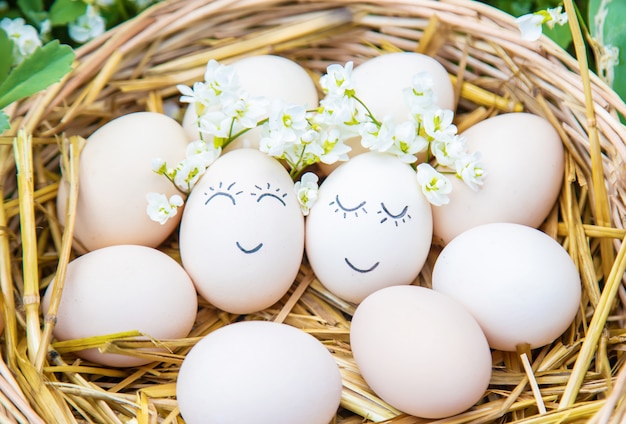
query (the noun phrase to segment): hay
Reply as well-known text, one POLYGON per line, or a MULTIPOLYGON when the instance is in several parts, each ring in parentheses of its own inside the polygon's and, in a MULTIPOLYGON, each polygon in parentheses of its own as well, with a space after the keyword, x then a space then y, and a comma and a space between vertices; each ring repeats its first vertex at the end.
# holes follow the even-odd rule
MULTIPOLYGON (((355 65, 384 52, 399 50, 418 51, 434 56, 448 69, 457 92, 457 123, 460 129, 502 112, 525 110, 548 118, 558 130, 567 151, 564 183, 560 198, 541 229, 564 245, 580 270, 584 292, 578 316, 567 332, 554 343, 532 351, 493 352, 493 376, 488 391, 472 410, 441 421, 448 423, 524 422, 529 423, 568 422, 618 423, 626 417, 625 315, 626 291, 623 284, 625 267, 626 132, 616 114, 626 114, 626 105, 599 78, 586 72, 584 56, 578 62, 545 37, 535 44, 522 42, 513 18, 478 2, 459 0, 297 1, 261 0, 169 0, 158 4, 79 49, 74 69, 61 83, 10 108, 13 132, 0 136, 0 190, 3 200, 0 215, 0 272, 2 311, 6 324, 0 373, 0 422, 95 422, 182 423, 174 395, 177 372, 183 357, 201 336, 241 318, 282 321, 312 334, 328 347, 340 367, 344 384, 342 404, 334 423, 351 424, 371 421, 406 424, 428 421, 402 414, 374 395, 360 376, 349 350, 349 319, 355 308, 325 290, 305 262, 290 292, 272 308, 244 317, 224 313, 201 301, 195 328, 187 339, 146 341, 133 333, 62 342, 52 339, 53 317, 63 287, 58 286, 50 316, 39 315, 39 295, 56 273, 62 276, 72 257, 72 202, 65 229, 59 225, 54 204, 62 167, 75 190, 78 184, 76 169, 81 143, 97 128, 114 117, 138 110, 162 111, 164 101, 177 97, 176 84, 200 80, 209 57, 225 63, 247 55, 274 53, 299 61, 314 76, 320 76, 328 65, 353 60, 355 65), (167 348, 164 352, 148 354, 156 362, 132 369, 111 369, 76 360, 71 351, 94 345, 105 351, 141 355, 136 348, 154 343, 167 348)), ((432 267, 438 251, 436 245, 415 284, 429 287, 432 267)), ((176 237, 171 237, 160 249, 178 260, 176 237)), ((579 46, 577 27, 571 27, 579 46)))

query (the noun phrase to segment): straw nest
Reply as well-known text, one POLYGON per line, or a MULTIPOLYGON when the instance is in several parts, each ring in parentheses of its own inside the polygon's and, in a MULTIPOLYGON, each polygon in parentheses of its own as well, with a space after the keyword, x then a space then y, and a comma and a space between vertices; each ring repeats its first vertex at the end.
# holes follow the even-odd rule
MULTIPOLYGON (((71 224, 62 229, 55 215, 55 199, 61 166, 75 169, 82 139, 116 116, 139 110, 162 111, 164 100, 177 98, 176 84, 201 80, 209 58, 225 62, 246 55, 273 53, 294 59, 318 77, 330 63, 360 62, 389 50, 419 51, 433 56, 447 68, 455 84, 458 102, 457 124, 461 130, 478 121, 505 111, 525 110, 548 118, 558 130, 567 151, 564 182, 560 198, 542 228, 569 250, 582 276, 583 296, 579 314, 569 330, 553 344, 528 352, 532 368, 525 369, 518 353, 493 353, 493 376, 488 390, 474 408, 445 422, 619 422, 625 418, 626 403, 620 400, 626 389, 624 307, 626 300, 623 277, 626 264, 624 239, 626 172, 626 130, 615 116, 626 113, 626 107, 614 92, 546 37, 535 43, 523 43, 512 17, 474 1, 380 0, 373 1, 175 0, 157 4, 133 20, 111 30, 78 50, 74 70, 59 84, 10 108, 13 132, 0 136, 0 156, 3 202, 0 211, 0 274, 5 325, 0 373, 0 422, 103 422, 182 423, 174 394, 177 370, 186 353, 200 337, 241 317, 229 315, 201 302, 195 328, 186 340, 163 341, 173 352, 144 367, 127 369, 111 369, 75 360, 70 350, 86 346, 133 354, 138 342, 118 335, 58 344, 51 336, 52 322, 39 313, 39 295, 55 273, 62 273, 76 253, 71 250, 71 224), (546 405, 548 413, 538 413, 540 402, 546 405)), ((385 422, 400 424, 425 422, 402 414, 378 398, 362 380, 349 351, 349 318, 355 307, 334 297, 322 287, 305 263, 289 294, 274 307, 242 319, 262 319, 289 323, 315 336, 327 346, 340 366, 345 388, 335 423, 385 422)), ((434 252, 415 284, 429 286, 434 252)), ((174 236, 160 248, 177 259, 176 240, 174 236)))

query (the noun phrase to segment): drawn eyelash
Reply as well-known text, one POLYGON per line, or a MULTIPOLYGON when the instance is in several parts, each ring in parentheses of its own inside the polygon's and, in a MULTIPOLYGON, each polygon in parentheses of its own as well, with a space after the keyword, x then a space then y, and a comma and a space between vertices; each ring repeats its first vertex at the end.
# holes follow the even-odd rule
POLYGON ((359 210, 363 210, 363 213, 367 214, 367 210, 365 209, 366 201, 363 201, 354 207, 347 207, 342 204, 339 199, 338 195, 336 195, 335 200, 329 203, 330 206, 335 205, 337 206, 335 210, 336 213, 340 213, 343 212, 343 217, 346 218, 348 213, 354 213, 355 217, 358 217, 359 210))
POLYGON ((204 193, 208 198, 204 204, 206 205, 212 200, 217 197, 221 196, 225 196, 227 198, 231 201, 233 205, 236 205, 236 201, 235 196, 239 195, 244 191, 240 191, 233 193, 230 192, 233 187, 235 186, 236 182, 234 182, 227 186, 225 190, 223 190, 223 182, 219 182, 217 189, 212 186, 208 188, 211 193, 204 193))
POLYGON ((256 201, 259 202, 265 198, 273 198, 280 202, 284 206, 286 206, 285 198, 287 197, 287 193, 281 193, 281 189, 277 188, 271 191, 271 184, 267 182, 266 188, 260 187, 262 186, 255 185, 255 188, 261 192, 263 192, 259 194, 254 192, 251 193, 252 196, 258 196, 256 201))
POLYGON ((403 224, 412 217, 408 213, 408 205, 403 208, 399 214, 394 214, 388 210, 384 203, 381 202, 381 210, 376 213, 383 216, 379 223, 383 223, 387 221, 391 218, 397 228, 400 220, 403 224))

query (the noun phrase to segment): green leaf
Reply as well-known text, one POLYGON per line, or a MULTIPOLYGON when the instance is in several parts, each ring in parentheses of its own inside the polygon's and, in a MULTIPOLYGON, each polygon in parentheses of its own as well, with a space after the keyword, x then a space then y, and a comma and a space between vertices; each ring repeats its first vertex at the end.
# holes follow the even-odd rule
POLYGON ((17 3, 22 13, 27 20, 39 27, 41 23, 47 16, 47 14, 44 10, 44 5, 42 0, 18 0, 17 3))
POLYGON ((6 79, 9 73, 10 69, 12 65, 13 49, 13 42, 8 36, 5 31, 0 30, 0 57, 7 59, 0 61, 0 84, 6 79))
POLYGON ((561 47, 567 50, 572 41, 572 37, 569 25, 562 25, 564 26, 556 25, 553 28, 549 28, 546 24, 543 28, 543 33, 557 43, 561 47))
MULTIPOLYGON (((588 15, 589 29, 593 38, 600 42, 606 51, 610 51, 611 48, 617 48, 617 63, 613 66, 608 66, 604 72, 602 68, 597 69, 598 74, 604 77, 622 99, 626 99, 626 21, 623 16, 626 16, 626 2, 617 0, 591 0, 589 3, 588 15)), ((603 64, 602 58, 597 58, 597 64, 603 64)), ((626 120, 622 119, 624 123, 626 120)))
POLYGON ((0 110, 13 102, 31 95, 45 89, 52 84, 59 81, 65 74, 69 72, 75 56, 73 51, 70 46, 60 44, 57 39, 36 50, 19 65, 12 70, 9 75, 0 85, 0 110))
POLYGON ((77 18, 85 13, 87 7, 86 3, 80 0, 56 0, 51 6, 49 14, 49 18, 52 26, 60 26, 65 25, 76 20, 77 18))
POLYGON ((9 118, 4 112, 0 110, 0 135, 6 130, 10 128, 9 118))

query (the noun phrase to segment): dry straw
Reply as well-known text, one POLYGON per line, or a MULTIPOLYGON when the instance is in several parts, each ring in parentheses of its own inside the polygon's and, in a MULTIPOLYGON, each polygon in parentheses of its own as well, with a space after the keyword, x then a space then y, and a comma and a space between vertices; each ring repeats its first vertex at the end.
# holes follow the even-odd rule
MULTIPOLYGON (((518 422, 536 423, 563 422, 618 423, 626 419, 626 366, 624 362, 626 344, 624 272, 626 265, 625 243, 626 129, 619 123, 618 113, 626 114, 626 105, 598 78, 587 72, 584 51, 577 48, 578 61, 545 38, 533 43, 522 42, 513 18, 477 2, 464 0, 292 1, 264 0, 177 0, 161 2, 136 18, 108 32, 78 50, 74 70, 61 83, 10 108, 13 131, 0 137, 0 191, 4 200, 0 209, 0 271, 2 313, 6 324, 0 368, 0 421, 23 423, 133 422, 142 423, 182 423, 174 395, 177 370, 186 353, 200 337, 239 318, 201 303, 196 325, 188 339, 152 341, 168 348, 167 353, 151 354, 154 362, 139 368, 111 369, 75 360, 71 351, 95 346, 107 351, 146 356, 137 349, 151 343, 138 340, 134 332, 59 343, 52 338, 55 304, 62 295, 62 286, 57 287, 50 316, 39 313, 39 295, 56 273, 61 278, 70 259, 73 215, 78 178, 76 172, 82 140, 111 118, 137 110, 161 111, 164 101, 177 98, 175 84, 198 81, 209 58, 225 62, 247 55, 274 53, 295 59, 317 77, 332 63, 357 63, 392 50, 418 51, 433 56, 448 69, 457 92, 458 124, 461 129, 498 113, 525 110, 548 118, 557 129, 567 150, 561 196, 542 228, 568 250, 580 270, 584 292, 577 319, 560 339, 540 349, 493 353, 493 379, 483 398, 471 410, 442 422, 455 423, 518 422), (66 228, 59 225, 54 205, 61 167, 72 182, 66 228)), ((355 308, 326 291, 305 263, 289 294, 272 308, 243 318, 283 321, 312 334, 327 346, 341 368, 344 384, 342 406, 333 422, 346 424, 376 421, 398 424, 424 423, 421 419, 405 416, 375 396, 361 378, 349 351, 349 318, 355 308)), ((435 247, 416 284, 429 286, 431 268, 438 251, 435 247)), ((177 259, 175 238, 160 247, 177 259)), ((571 26, 578 47, 583 41, 575 22, 571 26)), ((572 1, 565 1, 567 12, 573 17, 572 1)))

